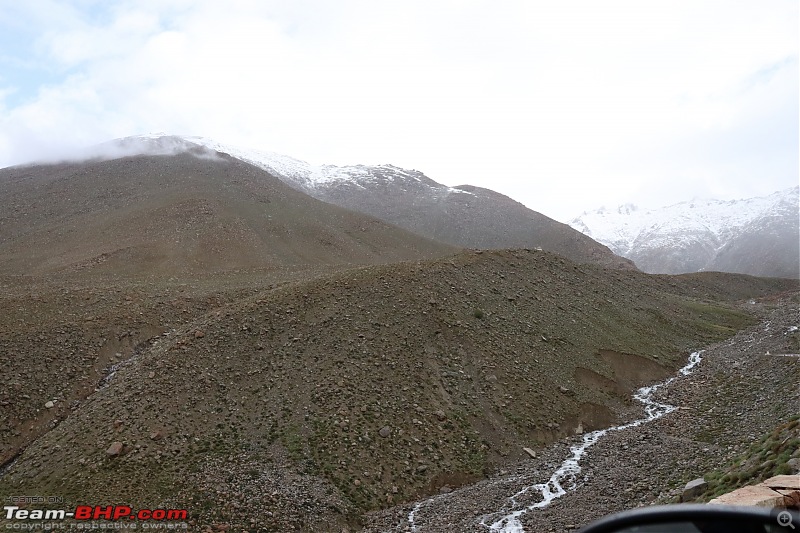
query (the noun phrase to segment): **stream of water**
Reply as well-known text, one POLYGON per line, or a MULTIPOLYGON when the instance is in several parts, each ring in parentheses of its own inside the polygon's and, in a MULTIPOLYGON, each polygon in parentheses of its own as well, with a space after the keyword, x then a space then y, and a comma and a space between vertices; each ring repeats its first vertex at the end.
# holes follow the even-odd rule
MULTIPOLYGON (((546 507, 554 500, 575 489, 577 484, 577 477, 581 470, 580 461, 590 447, 610 431, 618 431, 638 426, 661 417, 677 409, 677 407, 653 400, 654 393, 660 388, 667 385, 681 375, 689 375, 701 360, 702 350, 690 354, 687 364, 679 370, 678 375, 656 384, 638 389, 634 395, 635 399, 644 404, 645 417, 625 424, 583 434, 582 443, 570 447, 571 455, 561 463, 559 467, 546 482, 527 486, 508 498, 506 505, 501 510, 482 517, 480 524, 489 530, 504 533, 525 533, 519 517, 533 510, 546 507), (518 501, 524 497, 528 502, 532 498, 537 501, 532 504, 522 504, 518 501)), ((428 500, 416 504, 409 514, 408 521, 412 531, 417 532, 416 515, 428 500)))
MULTIPOLYGON (((491 523, 487 523, 496 513, 483 518, 481 524, 490 530, 505 533, 525 533, 519 518, 529 511, 547 506, 554 500, 575 489, 577 476, 581 472, 580 461, 590 447, 609 432, 622 430, 637 426, 661 417, 677 409, 677 407, 655 401, 652 397, 658 389, 672 382, 676 376, 654 385, 640 388, 634 395, 635 399, 644 404, 646 417, 625 424, 591 432, 583 435, 583 442, 570 448, 571 454, 551 476, 547 482, 526 487, 509 498, 508 510, 505 515, 491 523), (523 506, 517 505, 517 499, 530 492, 539 492, 540 498, 536 503, 523 506)), ((691 353, 687 364, 679 370, 679 375, 688 375, 701 360, 702 350, 691 353)))

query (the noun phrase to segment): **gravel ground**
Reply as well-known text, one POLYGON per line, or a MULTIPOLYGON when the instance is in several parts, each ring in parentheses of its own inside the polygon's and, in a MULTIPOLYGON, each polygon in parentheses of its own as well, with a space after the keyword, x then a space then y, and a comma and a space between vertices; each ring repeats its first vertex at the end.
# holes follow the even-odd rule
MULTIPOLYGON (((800 358, 774 355, 793 351, 789 342, 790 328, 799 324, 797 302, 787 299, 745 304, 759 311, 764 318, 762 322, 728 340, 705 348, 702 361, 691 375, 679 378, 657 392, 656 398, 679 407, 676 411, 642 426, 609 433, 588 450, 582 461, 575 488, 545 508, 526 512, 520 519, 526 531, 568 531, 577 529, 606 514, 645 505, 676 502, 685 483, 730 462, 759 437, 800 410, 800 358)), ((527 485, 545 482, 570 453, 569 446, 580 441, 576 438, 559 442, 511 471, 499 472, 497 477, 418 503, 413 526, 407 517, 413 506, 407 505, 372 515, 365 531, 415 531, 422 532, 487 531, 480 521, 491 524, 512 510, 518 510, 539 500, 534 498, 512 505, 508 497, 527 485)), ((630 419, 641 418, 641 413, 630 413, 630 419)))

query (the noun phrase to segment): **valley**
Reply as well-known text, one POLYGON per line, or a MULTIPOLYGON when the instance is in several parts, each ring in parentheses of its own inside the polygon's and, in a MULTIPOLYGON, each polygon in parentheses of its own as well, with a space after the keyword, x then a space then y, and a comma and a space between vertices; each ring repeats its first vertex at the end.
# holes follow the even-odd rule
POLYGON ((798 410, 796 359, 762 355, 797 351, 798 280, 709 272, 679 275, 646 275, 592 241, 572 259, 547 248, 553 232, 527 246, 462 248, 308 196, 264 169, 207 148, 163 145, 164 153, 1 169, 0 176, 0 364, 4 370, 0 399, 0 497, 38 493, 62 497, 66 505, 130 505, 136 508, 188 508, 192 531, 402 531, 410 528, 409 512, 422 500, 412 524, 417 531, 485 530, 479 519, 508 509, 508 498, 524 486, 545 482, 569 454, 578 436, 643 418, 635 390, 671 377, 701 348, 704 360, 691 374, 655 392, 653 397, 680 409, 640 427, 610 432, 588 450, 575 491, 520 519, 525 528, 546 520, 552 530, 573 529, 598 514, 674 496, 686 477, 724 466, 754 436, 784 422, 798 410), (583 502, 583 519, 562 506, 576 498, 583 502), (596 483, 619 489, 609 496, 596 483))
MULTIPOLYGON (((564 485, 566 493, 543 508, 520 513, 520 530, 504 522, 498 531, 573 531, 606 514, 646 505, 678 503, 685 483, 698 477, 715 478, 714 470, 727 463, 748 457, 754 445, 765 440, 780 421, 795 422, 781 426, 795 429, 783 432, 781 440, 798 439, 797 411, 800 406, 800 368, 796 359, 774 357, 775 353, 796 353, 798 338, 794 333, 799 302, 796 297, 766 299, 754 304, 763 318, 759 323, 725 341, 708 346, 701 354, 702 359, 688 375, 678 377, 655 393, 655 400, 677 406, 675 411, 639 426, 609 432, 588 449, 580 462, 580 471, 564 485)), ((560 441, 523 462, 473 486, 437 496, 419 503, 414 518, 417 531, 488 531, 481 523, 498 521, 511 509, 525 509, 541 501, 536 491, 529 491, 510 500, 513 495, 533 485, 546 482, 584 437, 574 436, 560 441)), ((408 531, 410 506, 375 514, 368 531, 408 531)), ((740 476, 739 487, 788 470, 773 454, 771 466, 758 477, 740 476)), ((628 411, 626 420, 642 419, 643 408, 628 411)), ((796 446, 790 446, 787 457, 800 457, 796 446)), ((711 497, 707 494, 696 501, 707 501, 711 497)))
POLYGON ((4 278, 4 308, 18 310, 4 319, 2 346, 11 386, 1 399, 4 406, 3 449, 13 451, 0 483, 3 494, 45 493, 63 495, 69 502, 124 502, 140 507, 189 506, 197 523, 246 526, 237 516, 271 516, 255 525, 257 530, 294 528, 322 530, 359 527, 363 513, 468 485, 526 461, 525 446, 542 453, 580 429, 591 432, 626 420, 637 407, 629 396, 637 387, 673 374, 693 348, 725 338, 755 321, 732 302, 794 288, 794 282, 714 274, 662 278, 577 265, 544 251, 463 252, 446 258, 349 269, 282 281, 251 273, 222 276, 199 283, 188 280, 122 284, 107 281, 83 287, 74 277, 48 287, 4 278), (123 444, 121 455, 108 455, 115 441, 123 444))

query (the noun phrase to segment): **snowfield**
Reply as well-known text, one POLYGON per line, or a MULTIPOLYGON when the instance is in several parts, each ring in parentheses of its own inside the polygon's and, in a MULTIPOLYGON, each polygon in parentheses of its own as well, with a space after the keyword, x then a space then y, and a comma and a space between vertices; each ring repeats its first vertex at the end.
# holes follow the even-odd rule
POLYGON ((679 244, 692 236, 710 233, 720 243, 726 242, 735 236, 745 226, 762 217, 784 213, 793 209, 796 217, 797 199, 800 189, 796 187, 765 196, 743 200, 692 200, 657 209, 641 209, 630 203, 611 209, 601 208, 591 212, 585 212, 567 223, 575 229, 610 247, 614 252, 627 257, 642 240, 649 238, 648 247, 661 247, 679 244))

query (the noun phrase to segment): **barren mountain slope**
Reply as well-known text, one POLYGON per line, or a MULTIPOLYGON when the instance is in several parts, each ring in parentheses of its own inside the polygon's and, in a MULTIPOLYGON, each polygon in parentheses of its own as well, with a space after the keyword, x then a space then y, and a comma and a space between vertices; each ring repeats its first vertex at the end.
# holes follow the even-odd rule
POLYGON ((57 271, 90 269, 115 274, 194 274, 240 268, 295 268, 326 264, 350 265, 439 256, 454 252, 454 248, 419 237, 379 220, 323 203, 295 190, 263 170, 224 155, 206 150, 171 155, 135 156, 111 160, 17 167, 0 170, 0 274, 33 274, 57 271))
POLYGON ((356 180, 336 180, 317 184, 308 192, 317 198, 344 207, 375 216, 421 235, 457 246, 484 249, 541 247, 579 263, 592 263, 620 269, 634 269, 632 262, 614 254, 606 247, 568 226, 530 209, 508 197, 488 189, 467 185, 450 188, 437 183, 421 173, 405 171, 392 167, 365 167, 361 170, 370 177, 356 180))
MULTIPOLYGON (((638 426, 605 433, 580 460, 580 471, 559 481, 567 492, 543 508, 527 508, 543 500, 536 484, 544 483, 572 453, 571 447, 581 445, 586 435, 567 437, 482 482, 431 498, 371 514, 364 532, 377 533, 409 531, 409 511, 414 508, 414 523, 418 533, 482 532, 488 529, 480 523, 492 524, 513 511, 523 511, 518 517, 525 532, 574 531, 607 514, 649 505, 679 502, 686 483, 705 475, 710 487, 701 501, 739 485, 778 474, 800 473, 797 418, 800 411, 800 368, 797 358, 779 355, 798 352, 800 345, 800 299, 797 291, 748 301, 742 305, 762 320, 729 339, 703 347, 700 363, 687 375, 674 374, 675 379, 659 388, 651 399, 678 407, 674 412, 638 426)), ((626 421, 641 419, 646 415, 642 404, 633 407, 626 421)))
POLYGON ((24 402, 51 414, 50 419, 20 420, 36 410, 16 408, 9 391, 0 403, 14 429, 4 428, 4 435, 53 428, 32 444, 1 474, 0 494, 63 494, 69 503, 128 504, 139 507, 189 507, 197 524, 228 523, 236 528, 337 530, 357 520, 361 513, 478 479, 498 466, 522 457, 521 446, 538 448, 581 427, 586 430, 607 426, 628 403, 631 388, 671 373, 690 349, 729 335, 750 322, 747 316, 712 301, 755 296, 796 287, 796 282, 714 274, 688 277, 653 276, 576 264, 542 251, 463 252, 445 259, 358 268, 315 279, 272 286, 256 282, 212 296, 207 288, 190 284, 143 284, 131 295, 121 285, 112 310, 90 287, 66 294, 38 292, 51 314, 43 323, 19 301, 20 314, 7 319, 31 324, 16 333, 2 327, 11 375, 29 395, 24 402), (58 395, 58 374, 33 384, 38 369, 57 362, 92 365, 91 351, 81 360, 85 346, 117 353, 130 360, 80 404, 60 401, 49 411, 42 404, 58 395), (170 330, 141 345, 116 328, 130 329, 138 342, 154 332, 170 330), (121 457, 110 457, 106 451, 115 440, 125 444, 121 457), (78 304, 85 312, 66 316, 78 304), (86 323, 86 338, 75 338, 86 323))
POLYGON ((419 171, 400 168, 392 165, 316 166, 284 155, 223 144, 206 138, 155 134, 114 140, 93 149, 96 153, 118 158, 121 154, 195 152, 205 148, 225 153, 263 169, 295 188, 323 201, 375 217, 423 236, 458 247, 492 249, 541 247, 580 263, 600 264, 614 268, 634 269, 632 262, 614 254, 608 248, 566 225, 533 211, 508 197, 488 189, 466 185, 451 187, 438 183, 419 171))

